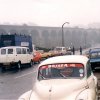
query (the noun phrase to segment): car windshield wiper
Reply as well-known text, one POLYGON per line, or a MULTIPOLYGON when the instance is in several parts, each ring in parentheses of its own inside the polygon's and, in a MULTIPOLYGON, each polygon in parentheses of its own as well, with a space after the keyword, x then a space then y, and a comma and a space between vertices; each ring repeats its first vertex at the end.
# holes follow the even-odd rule
POLYGON ((61 73, 59 74, 64 78, 68 78, 66 76, 61 73))
POLYGON ((39 73, 42 78, 45 79, 47 79, 40 73, 39 73))

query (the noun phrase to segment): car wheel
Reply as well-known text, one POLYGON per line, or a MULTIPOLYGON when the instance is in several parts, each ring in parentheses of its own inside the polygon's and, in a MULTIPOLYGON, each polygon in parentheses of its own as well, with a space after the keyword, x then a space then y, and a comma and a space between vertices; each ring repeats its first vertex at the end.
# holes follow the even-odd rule
POLYGON ((40 60, 37 62, 40 63, 40 60))
POLYGON ((95 67, 92 67, 92 71, 95 71, 95 67))
POLYGON ((30 63, 30 67, 34 66, 33 65, 33 61, 31 59, 30 63))
POLYGON ((6 70, 5 66, 4 68, 3 66, 1 69, 1 72, 5 72, 6 70))
POLYGON ((21 67, 21 63, 19 61, 17 64, 18 69, 22 68, 21 67))

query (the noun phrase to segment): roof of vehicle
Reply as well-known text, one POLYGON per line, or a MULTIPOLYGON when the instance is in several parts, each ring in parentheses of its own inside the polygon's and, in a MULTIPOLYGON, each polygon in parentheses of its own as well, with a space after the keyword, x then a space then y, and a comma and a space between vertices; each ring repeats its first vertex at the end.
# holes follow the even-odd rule
POLYGON ((86 65, 87 61, 89 60, 86 56, 78 55, 66 55, 64 56, 60 56, 54 57, 47 59, 40 64, 39 66, 48 65, 46 64, 51 64, 64 63, 83 63, 81 64, 86 65))
POLYGON ((61 47, 57 46, 59 47, 54 47, 57 48, 67 48, 65 47, 61 47))
POLYGON ((92 48, 94 49, 90 49, 89 52, 89 53, 93 53, 100 52, 100 48, 92 48))
POLYGON ((6 47, 1 47, 0 49, 12 48, 28 48, 28 47, 16 46, 8 46, 6 47))

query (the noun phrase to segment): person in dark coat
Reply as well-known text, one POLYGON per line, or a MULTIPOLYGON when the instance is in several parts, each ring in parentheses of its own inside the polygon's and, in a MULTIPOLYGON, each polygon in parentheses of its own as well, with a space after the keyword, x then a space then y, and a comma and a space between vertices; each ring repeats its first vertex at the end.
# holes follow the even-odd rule
POLYGON ((80 55, 82 55, 82 47, 80 45, 80 55))
POLYGON ((72 49, 73 55, 75 54, 75 50, 74 45, 72 49))

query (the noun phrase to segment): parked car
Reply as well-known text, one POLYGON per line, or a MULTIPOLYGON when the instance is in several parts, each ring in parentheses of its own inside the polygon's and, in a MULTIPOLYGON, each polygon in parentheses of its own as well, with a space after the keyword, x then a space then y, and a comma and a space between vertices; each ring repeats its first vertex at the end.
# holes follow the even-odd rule
POLYGON ((42 54, 41 52, 42 59, 48 58, 52 56, 52 53, 50 52, 43 52, 42 54))
POLYGON ((55 46, 54 51, 58 52, 58 55, 63 55, 67 54, 67 48, 65 47, 56 47, 55 46))
POLYGON ((13 46, 7 46, 9 47, 4 47, 0 48, 0 64, 2 67, 2 69, 10 68, 14 66, 12 65, 15 65, 19 68, 23 67, 20 65, 25 64, 29 64, 31 67, 33 63, 32 58, 33 60, 33 54, 31 53, 30 52, 28 47, 13 46))
POLYGON ((80 55, 66 55, 68 56, 63 56, 53 57, 48 59, 44 61, 38 66, 38 70, 36 80, 32 90, 29 91, 20 96, 18 100, 97 100, 98 97, 97 92, 97 79, 93 74, 89 60, 87 57, 80 55))
POLYGON ((98 67, 100 68, 100 48, 94 48, 90 49, 88 54, 90 59, 92 70, 96 70, 94 69, 98 67))
POLYGON ((36 51, 34 51, 34 55, 33 60, 34 63, 38 63, 36 62, 40 63, 42 57, 40 52, 36 51))

